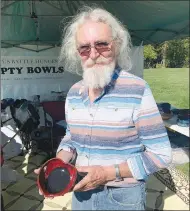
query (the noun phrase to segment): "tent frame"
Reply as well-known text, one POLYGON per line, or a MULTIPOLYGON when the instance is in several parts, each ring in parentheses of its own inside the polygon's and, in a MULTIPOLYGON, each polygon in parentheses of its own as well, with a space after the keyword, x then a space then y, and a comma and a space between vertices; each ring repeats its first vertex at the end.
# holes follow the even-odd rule
MULTIPOLYGON (((4 6, 1 7, 2 16, 30 18, 34 20, 36 25, 36 34, 37 36, 35 40, 30 40, 14 44, 9 41, 1 41, 1 44, 5 46, 2 48, 9 48, 13 47, 20 48, 31 51, 39 52, 51 49, 52 48, 61 46, 60 41, 54 42, 52 43, 40 40, 39 39, 38 21, 38 17, 67 17, 64 13, 66 11, 63 7, 60 0, 55 1, 58 5, 58 6, 52 3, 54 2, 43 0, 39 0, 48 5, 62 12, 63 14, 59 15, 52 15, 36 14, 35 9, 35 0, 28 0, 28 3, 29 1, 31 7, 31 11, 29 15, 11 14, 5 13, 4 10, 13 5, 16 3, 21 2, 21 0, 14 1, 10 2, 5 1, 7 0, 2 0, 3 3, 4 1, 4 6), (34 45, 36 46, 36 50, 21 46, 22 45, 34 45), (41 48, 43 49, 38 49, 39 45, 40 46, 46 45, 47 47, 41 48)), ((168 33, 169 32, 174 34, 173 38, 177 37, 179 35, 185 31, 189 26, 189 24, 178 31, 167 29, 155 28, 157 29, 147 29, 129 30, 132 38, 134 37, 135 38, 141 42, 143 41, 147 42, 151 44, 155 44, 158 42, 151 41, 151 37, 154 35, 158 32, 164 32, 168 33), (146 37, 138 36, 136 32, 150 32, 146 37)), ((77 6, 75 4, 76 2, 69 0, 64 0, 71 15, 74 15, 77 10, 77 6)), ((77 1, 77 4, 82 5, 81 1, 77 1)))

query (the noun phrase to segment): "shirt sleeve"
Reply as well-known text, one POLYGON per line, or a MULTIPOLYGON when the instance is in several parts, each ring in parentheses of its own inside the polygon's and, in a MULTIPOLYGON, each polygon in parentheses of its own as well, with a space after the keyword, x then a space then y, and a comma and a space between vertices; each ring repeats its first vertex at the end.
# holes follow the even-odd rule
POLYGON ((143 96, 141 102, 140 106, 135 110, 133 116, 133 120, 137 129, 138 133, 144 151, 128 159, 127 162, 133 176, 137 180, 146 180, 148 176, 158 171, 163 168, 167 168, 171 162, 172 158, 171 145, 161 116, 149 86, 150 85, 146 84, 143 96))
POLYGON ((61 141, 57 150, 57 153, 62 150, 64 150, 68 152, 72 152, 73 154, 71 162, 75 159, 76 153, 76 149, 73 145, 72 143, 70 131, 68 121, 68 108, 69 104, 68 106, 69 102, 67 98, 66 100, 65 107, 65 115, 67 124, 66 133, 64 137, 61 141))

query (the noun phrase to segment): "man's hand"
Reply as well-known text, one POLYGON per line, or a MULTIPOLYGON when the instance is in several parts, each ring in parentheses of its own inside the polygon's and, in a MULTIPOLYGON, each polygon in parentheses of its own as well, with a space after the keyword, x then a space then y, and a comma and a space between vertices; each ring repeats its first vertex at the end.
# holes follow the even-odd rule
POLYGON ((87 174, 79 183, 75 185, 73 191, 86 191, 94 189, 101 185, 103 185, 108 181, 110 177, 108 169, 102 166, 91 166, 89 167, 86 166, 82 167, 76 167, 79 173, 87 173, 87 174))

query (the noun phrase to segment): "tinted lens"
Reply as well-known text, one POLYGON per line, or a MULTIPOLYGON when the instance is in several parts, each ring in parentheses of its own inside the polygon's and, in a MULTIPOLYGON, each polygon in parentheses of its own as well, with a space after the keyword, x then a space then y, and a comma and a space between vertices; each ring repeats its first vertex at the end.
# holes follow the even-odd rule
POLYGON ((109 45, 109 43, 105 42, 97 42, 99 43, 95 43, 95 47, 98 52, 101 53, 105 52, 110 50, 109 45))
POLYGON ((85 45, 87 46, 82 46, 78 48, 79 54, 82 56, 88 56, 90 52, 91 48, 89 45, 85 45))
POLYGON ((101 48, 105 48, 108 47, 109 44, 106 42, 97 42, 99 43, 95 43, 95 47, 99 49, 101 48))

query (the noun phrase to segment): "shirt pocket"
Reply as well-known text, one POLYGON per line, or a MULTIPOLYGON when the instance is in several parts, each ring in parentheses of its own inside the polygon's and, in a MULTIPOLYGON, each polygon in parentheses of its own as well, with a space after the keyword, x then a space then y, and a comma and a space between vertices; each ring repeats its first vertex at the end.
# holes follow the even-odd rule
POLYGON ((97 118, 101 120, 109 123, 109 122, 114 124, 114 123, 119 126, 119 125, 127 128, 128 127, 134 126, 133 117, 133 113, 134 109, 132 108, 121 107, 112 105, 108 105, 99 109, 100 112, 98 112, 99 116, 97 118))

